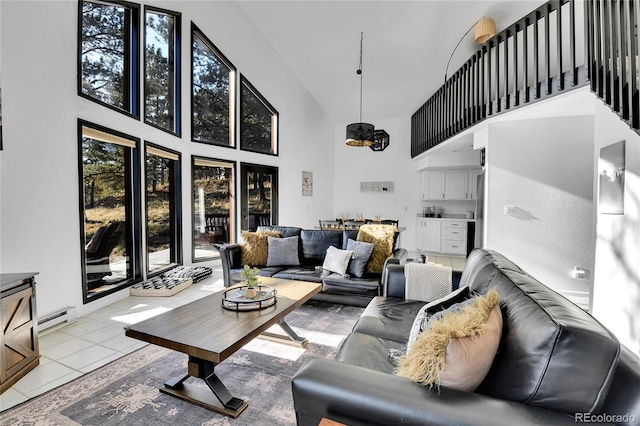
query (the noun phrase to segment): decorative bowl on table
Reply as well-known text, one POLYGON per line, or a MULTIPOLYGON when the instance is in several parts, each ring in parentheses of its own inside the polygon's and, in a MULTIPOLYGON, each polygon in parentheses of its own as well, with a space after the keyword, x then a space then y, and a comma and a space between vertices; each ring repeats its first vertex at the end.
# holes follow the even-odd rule
POLYGON ((257 285, 256 297, 247 297, 246 294, 248 286, 233 287, 223 292, 221 300, 222 307, 229 310, 238 311, 249 311, 263 309, 271 306, 276 303, 277 292, 275 288, 267 286, 257 285))

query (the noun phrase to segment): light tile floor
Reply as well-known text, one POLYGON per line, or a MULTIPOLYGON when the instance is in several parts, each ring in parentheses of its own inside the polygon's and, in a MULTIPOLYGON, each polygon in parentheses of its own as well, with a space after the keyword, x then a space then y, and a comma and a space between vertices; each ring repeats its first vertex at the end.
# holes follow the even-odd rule
POLYGON ((452 267, 452 271, 462 271, 466 263, 466 259, 464 258, 453 257, 435 256, 430 255, 427 261, 446 266, 452 267))
MULTIPOLYGON (((436 254, 427 254, 427 262, 438 264, 451 267, 453 271, 461 272, 466 264, 466 258, 460 257, 454 257, 444 256, 436 254)), ((411 252, 409 257, 414 259, 418 257, 421 253, 411 252)))
POLYGON ((64 323, 39 332, 40 364, 0 396, 0 411, 5 410, 83 375, 142 347, 148 344, 125 336, 124 327, 150 317, 206 296, 223 289, 222 273, 219 264, 213 266, 213 275, 170 297, 149 297, 129 296, 80 318, 72 324, 64 323))

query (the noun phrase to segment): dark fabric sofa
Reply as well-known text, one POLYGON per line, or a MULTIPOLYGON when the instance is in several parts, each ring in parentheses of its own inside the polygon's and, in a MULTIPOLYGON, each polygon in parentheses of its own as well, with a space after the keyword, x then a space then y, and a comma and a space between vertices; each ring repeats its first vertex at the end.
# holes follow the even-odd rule
MULTIPOLYGON (((358 230, 320 230, 281 226, 259 226, 258 231, 275 231, 280 233, 281 238, 299 236, 299 252, 300 266, 274 266, 260 268, 260 275, 272 277, 322 283, 322 291, 312 298, 316 300, 365 307, 375 297, 381 294, 381 273, 366 273, 362 278, 354 277, 344 277, 339 274, 325 271, 321 269, 328 246, 333 246, 340 249, 346 249, 348 239, 357 240, 358 230)), ((241 259, 241 244, 236 244, 218 246, 222 264, 224 284, 227 288, 242 281, 240 273, 243 267, 241 259)), ((396 247, 398 239, 396 234, 393 254, 385 261, 385 267, 390 264, 403 264, 408 256, 408 250, 396 247)))
POLYGON ((517 425, 552 425, 588 422, 624 424, 636 424, 640 419, 640 358, 619 344, 616 337, 586 312, 529 275, 499 253, 479 248, 469 256, 460 284, 482 294, 495 287, 499 293, 503 322, 501 343, 488 375, 474 393, 454 390, 443 386, 439 389, 421 386, 394 374, 395 366, 389 355, 389 348, 404 350, 414 317, 424 302, 404 300, 404 265, 390 265, 385 274, 384 296, 375 298, 365 310, 352 332, 345 340, 334 360, 309 359, 292 378, 294 404, 299 425, 317 425, 322 417, 351 425, 517 425))

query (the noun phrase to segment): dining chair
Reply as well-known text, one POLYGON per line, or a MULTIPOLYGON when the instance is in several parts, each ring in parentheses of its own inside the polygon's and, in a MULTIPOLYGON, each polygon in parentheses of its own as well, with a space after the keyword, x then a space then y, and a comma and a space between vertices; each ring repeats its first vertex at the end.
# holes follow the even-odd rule
POLYGON ((319 220, 320 229, 323 230, 337 230, 341 229, 341 221, 335 220, 319 220))

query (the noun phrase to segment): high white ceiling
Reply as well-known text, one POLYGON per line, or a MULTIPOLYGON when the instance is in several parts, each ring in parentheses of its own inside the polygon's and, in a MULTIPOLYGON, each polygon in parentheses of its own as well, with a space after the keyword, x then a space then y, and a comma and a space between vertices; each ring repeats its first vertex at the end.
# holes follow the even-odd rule
MULTIPOLYGON (((508 0, 490 1, 480 0, 358 1, 303 0, 291 1, 242 1, 238 3, 260 31, 334 121, 338 123, 359 121, 359 77, 356 73, 359 57, 360 32, 364 32, 363 79, 363 121, 375 122, 376 118, 411 116, 442 84, 447 63, 458 41, 483 16, 493 17, 498 32, 543 4, 545 0, 508 0)), ((457 49, 449 67, 449 76, 477 50, 472 30, 462 41, 457 49)))

